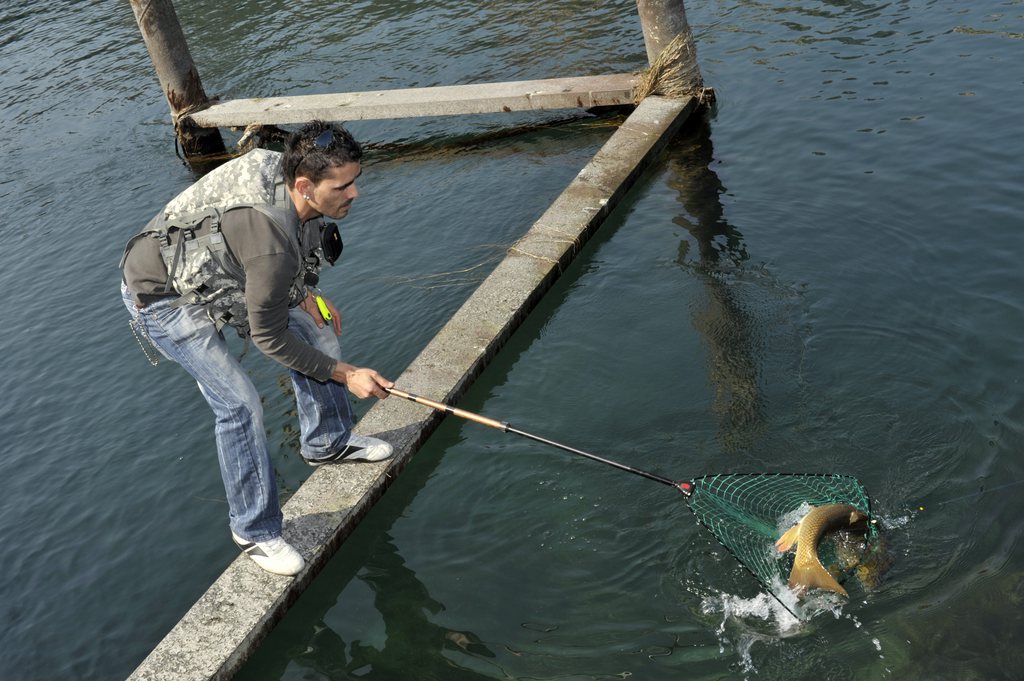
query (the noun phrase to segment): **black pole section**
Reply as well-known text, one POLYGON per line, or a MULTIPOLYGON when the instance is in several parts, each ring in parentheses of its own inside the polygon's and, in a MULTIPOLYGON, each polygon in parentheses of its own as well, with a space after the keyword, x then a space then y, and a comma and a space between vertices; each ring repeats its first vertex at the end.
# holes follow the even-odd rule
POLYGON ((395 388, 391 388, 386 390, 391 394, 439 411, 447 413, 516 435, 569 452, 678 489, 688 497, 692 494, 693 486, 692 482, 676 482, 664 477, 610 460, 512 427, 507 423, 483 416, 395 388))
POLYGON ((552 446, 583 457, 606 464, 624 471, 629 472, 654 481, 674 487, 678 487, 679 483, 653 473, 631 467, 624 464, 607 459, 585 451, 581 450, 508 426, 505 430, 528 439, 552 446))

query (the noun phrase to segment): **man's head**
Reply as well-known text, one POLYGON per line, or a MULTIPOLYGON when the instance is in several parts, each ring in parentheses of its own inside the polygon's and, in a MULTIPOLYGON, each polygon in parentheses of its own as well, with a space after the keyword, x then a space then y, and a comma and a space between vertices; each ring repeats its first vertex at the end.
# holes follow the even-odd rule
POLYGON ((358 195, 355 185, 355 180, 361 172, 360 160, 362 156, 362 147, 343 126, 319 121, 313 121, 291 135, 286 145, 282 163, 285 182, 292 194, 301 217, 305 219, 320 214, 335 218, 342 218, 347 214, 349 205, 358 195))

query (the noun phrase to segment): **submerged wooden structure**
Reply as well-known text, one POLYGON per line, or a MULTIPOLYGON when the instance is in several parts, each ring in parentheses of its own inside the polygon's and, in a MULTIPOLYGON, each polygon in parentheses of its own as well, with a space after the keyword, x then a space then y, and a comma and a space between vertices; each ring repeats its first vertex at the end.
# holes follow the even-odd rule
MULTIPOLYGON (((311 119, 342 120, 490 113, 552 109, 589 109, 597 106, 636 103, 634 111, 427 346, 396 380, 401 389, 456 403, 590 237, 673 136, 709 96, 702 83, 682 0, 636 0, 651 70, 643 74, 614 74, 516 82, 322 95, 245 99, 214 103, 207 100, 170 0, 130 0, 171 110, 179 142, 190 161, 225 151, 218 127, 245 127, 306 122, 311 119)), ((394 458, 380 463, 318 468, 284 506, 286 538, 305 556, 307 567, 293 579, 267 574, 244 556, 237 558, 130 676, 134 679, 226 679, 231 677, 321 569, 440 422, 442 415, 405 401, 391 400, 377 403, 357 425, 356 432, 380 436, 394 444, 394 458)))
POLYGON ((641 91, 636 90, 640 78, 633 74, 611 74, 527 81, 281 97, 237 99, 223 102, 212 102, 206 94, 171 0, 129 0, 171 113, 178 140, 188 160, 226 152, 218 128, 304 123, 314 119, 342 121, 507 112, 553 109, 585 109, 634 103, 651 94, 663 94, 677 98, 689 95, 703 97, 705 93, 682 0, 636 0, 646 48, 656 79, 641 91))

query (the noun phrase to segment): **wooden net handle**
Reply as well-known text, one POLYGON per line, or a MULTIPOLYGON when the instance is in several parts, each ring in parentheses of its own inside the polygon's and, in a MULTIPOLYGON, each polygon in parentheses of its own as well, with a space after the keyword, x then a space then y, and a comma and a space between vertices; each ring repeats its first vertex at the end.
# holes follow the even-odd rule
POLYGON ((442 412, 450 413, 458 417, 473 421, 480 424, 504 431, 508 430, 508 424, 503 422, 480 415, 420 396, 393 387, 387 390, 390 394, 442 412))

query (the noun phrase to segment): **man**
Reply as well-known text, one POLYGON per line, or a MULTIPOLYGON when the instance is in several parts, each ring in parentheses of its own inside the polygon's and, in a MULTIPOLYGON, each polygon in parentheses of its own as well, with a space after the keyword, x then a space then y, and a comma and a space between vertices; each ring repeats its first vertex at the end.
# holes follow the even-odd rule
POLYGON ((122 296, 132 317, 132 329, 154 365, 158 359, 148 346, 187 369, 215 414, 218 458, 227 497, 232 538, 260 567, 277 574, 294 575, 305 567, 301 555, 281 537, 282 516, 264 429, 260 396, 237 360, 229 353, 221 328, 232 325, 264 354, 290 369, 298 408, 301 456, 312 466, 338 462, 377 461, 391 457, 392 447, 382 440, 355 435, 349 396, 386 398, 392 383, 374 370, 343 362, 340 353, 341 314, 316 288, 323 259, 332 264, 342 249, 336 226, 323 218, 343 219, 356 197, 362 148, 343 127, 314 121, 290 137, 283 154, 259 149, 224 164, 176 197, 127 244, 122 262, 122 296))

